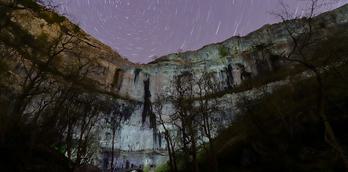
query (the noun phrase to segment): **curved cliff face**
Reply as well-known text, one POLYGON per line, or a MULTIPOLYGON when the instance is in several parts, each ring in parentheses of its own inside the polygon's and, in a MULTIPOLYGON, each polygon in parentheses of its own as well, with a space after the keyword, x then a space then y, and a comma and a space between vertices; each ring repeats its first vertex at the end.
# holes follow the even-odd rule
MULTIPOLYGON (((184 71, 189 67, 193 69, 195 75, 199 75, 204 71, 211 73, 221 82, 226 90, 241 84, 243 80, 272 73, 286 64, 274 58, 274 55, 288 52, 289 40, 283 24, 267 25, 256 31, 244 37, 234 37, 220 43, 205 46, 199 50, 172 54, 162 57, 148 64, 141 65, 133 64, 124 59, 115 51, 87 34, 64 18, 59 23, 51 21, 47 16, 55 15, 52 11, 42 10, 38 11, 17 7, 10 11, 0 14, 6 16, 10 20, 0 20, 0 40, 7 40, 7 44, 12 44, 16 36, 20 34, 14 27, 24 30, 35 38, 39 38, 43 35, 49 41, 59 37, 58 33, 62 33, 66 37, 71 38, 70 32, 78 33, 73 38, 77 42, 71 50, 65 51, 60 55, 61 61, 56 64, 57 69, 64 72, 64 67, 72 63, 71 59, 77 55, 86 59, 91 59, 96 72, 89 76, 90 84, 96 84, 99 93, 115 96, 115 102, 122 102, 131 106, 129 119, 123 122, 116 141, 116 147, 124 151, 143 151, 142 155, 133 155, 137 157, 143 157, 146 164, 163 160, 157 157, 166 157, 162 154, 154 155, 148 154, 149 150, 158 149, 163 151, 165 147, 164 142, 160 136, 154 132, 151 116, 151 104, 157 95, 164 93, 171 89, 171 81, 173 77, 184 71), (9 24, 10 27, 1 27, 9 24)), ((315 35, 323 39, 330 34, 330 29, 338 27, 348 27, 348 4, 338 9, 323 14, 315 18, 315 35)), ((226 104, 228 114, 222 118, 222 123, 228 123, 233 116, 234 109, 233 102, 239 95, 258 96, 257 90, 251 90, 234 94, 226 93, 222 98, 232 102, 226 104)), ((106 149, 111 147, 111 139, 108 135, 109 131, 105 128, 100 132, 101 146, 106 149)), ((34 47, 30 42, 22 46, 32 50, 28 52, 36 51, 34 47)), ((0 5, 9 1, 1 0, 0 5)), ((166 109, 170 114, 171 108, 166 109)))
MULTIPOLYGON (((208 45, 198 50, 166 55, 148 64, 123 68, 120 72, 122 76, 118 73, 115 77, 122 77, 117 89, 113 90, 121 94, 127 95, 129 98, 141 101, 143 100, 143 81, 150 78, 150 89, 152 93, 160 92, 170 85, 170 81, 172 77, 182 72, 189 66, 193 68, 194 72, 199 73, 203 71, 214 72, 221 81, 225 81, 226 87, 240 84, 245 77, 254 77, 273 70, 282 65, 269 56, 288 52, 289 45, 289 38, 283 24, 267 25, 256 31, 244 37, 233 37, 220 43, 208 45), (267 50, 272 52, 265 52, 267 50)), ((347 23, 347 5, 333 11, 322 14, 315 18, 315 33, 317 37, 324 38, 329 34, 332 27, 339 27, 347 23)))
MULTIPOLYGON (((167 91, 171 86, 171 79, 175 76, 186 70, 189 65, 192 68, 195 74, 199 75, 204 71, 214 73, 215 77, 224 84, 225 89, 233 87, 240 84, 246 79, 268 74, 285 65, 282 61, 276 60, 271 56, 282 54, 289 51, 289 38, 283 24, 267 25, 256 31, 244 37, 233 37, 223 42, 205 46, 199 50, 172 54, 162 57, 148 64, 136 66, 130 66, 115 72, 115 77, 117 81, 112 91, 129 98, 140 102, 139 110, 135 111, 129 121, 124 123, 123 128, 120 134, 120 148, 126 150, 141 150, 152 149, 158 145, 158 143, 153 143, 151 138, 153 134, 149 124, 149 119, 143 125, 141 117, 144 109, 144 97, 147 90, 150 93, 152 102, 158 94, 167 91), (144 89, 146 83, 149 84, 148 90, 144 89)), ((331 29, 339 27, 345 27, 348 23, 348 4, 338 9, 317 16, 314 20, 315 36, 324 40, 326 36, 330 34, 331 29)), ((224 95, 228 100, 235 95, 224 95)), ((226 119, 232 118, 233 110, 232 111, 226 119)), ((237 93, 240 94, 248 94, 246 93, 237 93)))

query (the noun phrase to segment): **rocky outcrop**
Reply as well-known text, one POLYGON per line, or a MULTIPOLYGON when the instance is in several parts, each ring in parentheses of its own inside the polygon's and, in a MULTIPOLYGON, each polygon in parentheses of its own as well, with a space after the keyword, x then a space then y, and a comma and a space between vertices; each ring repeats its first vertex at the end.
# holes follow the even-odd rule
MULTIPOLYGON (((64 17, 57 14, 51 10, 36 4, 30 4, 31 1, 22 1, 27 3, 13 5, 13 1, 1 1, 0 38, 7 45, 16 49, 25 57, 29 59, 33 56, 44 57, 48 56, 49 51, 54 51, 59 52, 59 56, 55 57, 54 63, 55 69, 65 75, 69 67, 78 63, 90 63, 91 69, 90 76, 87 77, 94 81, 91 84, 97 85, 98 91, 111 93, 118 74, 116 71, 120 71, 124 68, 134 65, 109 47, 87 34, 77 26, 64 17), (17 48, 21 47, 22 51, 17 48)), ((39 59, 44 61, 47 59, 39 59)), ((119 77, 125 78, 123 75, 119 77)))

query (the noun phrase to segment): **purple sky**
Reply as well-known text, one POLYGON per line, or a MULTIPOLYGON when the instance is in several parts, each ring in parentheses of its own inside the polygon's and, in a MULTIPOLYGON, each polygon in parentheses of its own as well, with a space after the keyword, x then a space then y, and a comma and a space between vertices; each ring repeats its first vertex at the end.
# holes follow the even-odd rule
MULTIPOLYGON (((244 35, 259 28, 264 24, 276 22, 276 18, 269 14, 279 7, 279 0, 55 0, 60 6, 61 10, 71 19, 82 27, 87 32, 111 47, 133 62, 146 63, 153 60, 154 56, 159 56, 183 50, 192 50, 200 48, 207 44, 222 41, 235 35, 244 35)), ((302 10, 304 5, 297 0, 284 0, 299 14, 302 10)), ((340 5, 348 1, 348 0, 341 0, 340 5)))

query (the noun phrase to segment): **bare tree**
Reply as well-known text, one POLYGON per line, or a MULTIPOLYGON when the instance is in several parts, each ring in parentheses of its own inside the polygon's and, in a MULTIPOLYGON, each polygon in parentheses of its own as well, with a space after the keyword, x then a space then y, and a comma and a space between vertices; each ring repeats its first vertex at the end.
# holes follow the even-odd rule
POLYGON ((176 152, 175 133, 172 132, 169 128, 169 127, 174 125, 172 124, 176 122, 175 121, 171 121, 168 114, 164 114, 163 111, 164 106, 166 102, 166 100, 163 95, 158 95, 155 102, 153 104, 154 113, 156 114, 157 124, 157 125, 161 126, 163 131, 162 134, 163 134, 166 141, 167 149, 169 157, 169 160, 171 172, 176 172, 178 171, 177 164, 176 152), (168 119, 163 117, 167 115, 168 119))
POLYGON ((305 15, 298 16, 294 16, 289 8, 285 3, 281 2, 282 11, 273 14, 280 18, 283 22, 285 30, 290 38, 290 42, 291 46, 289 51, 281 53, 283 60, 290 62, 294 62, 304 66, 313 73, 318 85, 317 92, 317 112, 323 123, 325 128, 325 140, 340 156, 347 170, 348 168, 348 161, 343 149, 339 143, 336 137, 331 125, 325 112, 325 93, 323 80, 321 74, 320 67, 316 66, 312 59, 310 57, 308 51, 320 42, 315 35, 315 25, 313 19, 319 10, 326 5, 333 1, 325 0, 307 0, 309 7, 305 15))
POLYGON ((194 89, 194 76, 192 70, 188 70, 175 77, 173 81, 173 92, 170 100, 175 110, 174 114, 171 115, 172 120, 178 122, 174 122, 180 132, 181 138, 182 149, 186 159, 190 162, 190 167, 192 167, 192 171, 195 172, 199 171, 198 167, 197 156, 197 137, 198 133, 197 116, 194 109, 194 100, 195 96, 194 89))
MULTIPOLYGON (((221 87, 220 82, 216 80, 213 73, 202 72, 204 73, 197 79, 196 84, 198 86, 197 101, 197 105, 196 109, 198 117, 200 122, 198 123, 201 128, 201 133, 203 141, 203 145, 206 139, 208 143, 208 147, 209 148, 205 149, 208 155, 210 165, 213 171, 218 171, 218 164, 216 152, 216 149, 214 145, 214 133, 216 133, 218 128, 217 123, 214 123, 214 118, 219 114, 224 113, 221 105, 223 102, 221 98, 214 96, 215 94, 219 92, 221 87)), ((206 146, 203 147, 206 148, 206 146)))
POLYGON ((112 135, 112 139, 111 160, 111 171, 113 171, 114 170, 113 165, 114 167, 114 163, 115 145, 115 140, 116 132, 118 129, 120 125, 122 118, 121 113, 119 107, 114 106, 114 107, 111 114, 111 118, 109 119, 107 119, 107 123, 109 123, 111 129, 112 135))
POLYGON ((124 104, 125 103, 116 103, 113 101, 107 105, 107 109, 105 119, 106 122, 111 131, 112 135, 111 155, 111 170, 114 171, 115 149, 115 144, 117 131, 119 130, 121 126, 121 122, 126 120, 129 119, 130 116, 133 108, 124 104))
MULTIPOLYGON (((35 146, 35 144, 45 145, 50 148, 58 146, 62 144, 66 146, 65 152, 68 158, 75 161, 77 165, 89 161, 92 151, 89 147, 94 138, 94 125, 99 118, 99 114, 103 111, 102 102, 96 97, 89 93, 79 83, 88 79, 89 75, 94 72, 93 60, 83 55, 80 49, 79 32, 62 29, 58 36, 50 39, 45 35, 41 35, 37 38, 22 30, 24 36, 14 40, 1 40, 8 50, 13 49, 13 55, 6 57, 17 63, 10 69, 17 78, 16 88, 11 90, 15 96, 12 105, 8 107, 6 118, 10 121, 11 127, 6 131, 10 131, 12 127, 16 128, 16 126, 24 128, 28 127, 32 128, 30 143, 35 146), (71 55, 68 62, 64 67, 60 66, 56 63, 61 60, 66 60, 62 54, 66 54, 71 55), (22 45, 24 37, 33 43, 30 46, 22 45), (41 137, 47 138, 44 141, 41 137), (20 46, 17 41, 21 42, 20 46)), ((17 27, 12 22, 10 27, 17 27)))
POLYGON ((84 162, 84 163, 88 163, 90 157, 86 157, 87 153, 88 146, 91 140, 91 136, 92 130, 99 119, 100 115, 102 111, 102 103, 98 101, 98 97, 94 97, 97 99, 93 99, 93 97, 87 97, 82 99, 82 101, 77 104, 81 108, 79 113, 80 117, 80 119, 78 123, 78 134, 79 132, 78 140, 75 163, 79 165, 84 162))

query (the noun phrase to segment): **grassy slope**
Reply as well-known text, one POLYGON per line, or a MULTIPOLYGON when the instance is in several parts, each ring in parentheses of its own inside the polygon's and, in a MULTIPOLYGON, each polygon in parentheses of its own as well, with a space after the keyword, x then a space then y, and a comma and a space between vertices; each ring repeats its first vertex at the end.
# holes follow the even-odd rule
MULTIPOLYGON (((315 90, 316 86, 316 82, 311 79, 307 80, 280 88, 270 95, 255 101, 245 101, 241 104, 244 110, 237 118, 230 128, 220 135, 216 142, 219 152, 219 156, 222 169, 229 169, 233 168, 247 169, 251 171, 257 170, 277 170, 296 171, 333 170, 340 166, 339 160, 333 151, 324 141, 324 135, 323 126, 316 113, 316 94, 315 90)), ((348 122, 348 82, 342 82, 341 74, 348 74, 348 66, 346 65, 339 69, 340 75, 334 74, 331 76, 325 76, 326 83, 327 107, 326 112, 342 145, 347 146, 348 142, 346 133, 348 126, 344 125, 348 122)))

